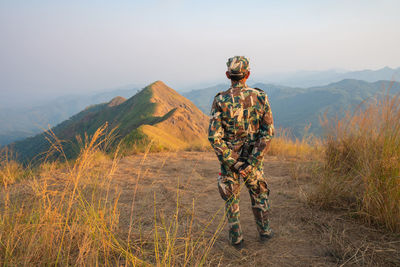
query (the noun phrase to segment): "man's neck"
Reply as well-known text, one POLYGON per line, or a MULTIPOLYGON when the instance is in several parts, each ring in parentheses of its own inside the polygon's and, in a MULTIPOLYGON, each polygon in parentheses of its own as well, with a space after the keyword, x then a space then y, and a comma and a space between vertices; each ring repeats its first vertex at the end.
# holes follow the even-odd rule
POLYGON ((242 87, 247 87, 246 82, 246 80, 235 81, 231 80, 231 87, 237 87, 241 88, 242 87))

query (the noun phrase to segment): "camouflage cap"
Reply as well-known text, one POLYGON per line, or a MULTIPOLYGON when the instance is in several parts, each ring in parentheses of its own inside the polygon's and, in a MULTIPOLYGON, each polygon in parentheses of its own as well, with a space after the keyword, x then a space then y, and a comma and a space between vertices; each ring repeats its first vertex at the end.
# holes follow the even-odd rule
POLYGON ((227 65, 228 69, 228 72, 232 75, 238 76, 241 75, 245 74, 250 70, 249 65, 249 59, 243 56, 235 56, 233 57, 228 59, 227 65))

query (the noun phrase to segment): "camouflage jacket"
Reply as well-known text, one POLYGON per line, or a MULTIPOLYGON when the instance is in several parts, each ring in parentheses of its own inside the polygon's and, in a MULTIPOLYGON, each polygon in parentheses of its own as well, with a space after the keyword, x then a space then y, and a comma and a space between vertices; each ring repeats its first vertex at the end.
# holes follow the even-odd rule
POLYGON ((221 163, 226 165, 231 168, 237 161, 240 155, 244 144, 250 145, 250 150, 248 153, 247 161, 250 165, 255 166, 261 162, 265 153, 274 134, 273 119, 269 102, 267 96, 263 90, 250 88, 245 84, 236 83, 231 88, 226 91, 218 93, 215 97, 212 106, 208 138, 218 157, 221 163))

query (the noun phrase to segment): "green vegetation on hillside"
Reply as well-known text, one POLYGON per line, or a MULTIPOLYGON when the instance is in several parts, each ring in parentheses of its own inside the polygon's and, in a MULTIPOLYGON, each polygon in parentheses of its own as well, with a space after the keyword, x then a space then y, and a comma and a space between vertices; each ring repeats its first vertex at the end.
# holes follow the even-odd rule
POLYGON ((52 129, 51 132, 43 133, 38 135, 16 143, 11 146, 16 151, 20 160, 25 161, 30 160, 34 158, 41 159, 41 154, 47 152, 50 148, 52 142, 54 142, 53 135, 64 142, 64 151, 68 157, 75 157, 79 150, 79 145, 75 137, 80 136, 80 140, 85 140, 85 134, 92 135, 99 128, 107 122, 111 130, 117 126, 115 142, 119 141, 131 131, 143 124, 153 124, 158 122, 164 118, 151 116, 155 109, 155 103, 150 103, 150 99, 152 95, 151 86, 148 86, 137 94, 120 105, 109 107, 107 103, 100 104, 92 106, 73 116, 69 119, 61 123, 52 129))

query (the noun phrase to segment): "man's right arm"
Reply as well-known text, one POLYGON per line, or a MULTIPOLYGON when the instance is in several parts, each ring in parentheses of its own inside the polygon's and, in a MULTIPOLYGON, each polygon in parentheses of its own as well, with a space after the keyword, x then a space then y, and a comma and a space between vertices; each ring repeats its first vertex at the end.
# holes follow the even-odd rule
POLYGON ((257 136, 255 144, 253 149, 248 160, 247 160, 250 165, 254 167, 259 164, 262 160, 269 147, 271 140, 274 135, 274 131, 273 118, 270 105, 266 94, 263 94, 264 110, 262 118, 261 117, 259 132, 257 136))
POLYGON ((214 101, 212 105, 211 114, 210 124, 209 125, 208 138, 218 158, 221 163, 227 165, 230 169, 236 162, 238 157, 237 153, 233 152, 227 145, 227 143, 223 140, 224 134, 224 129, 222 125, 222 113, 221 109, 217 100, 218 94, 214 99, 214 101))

